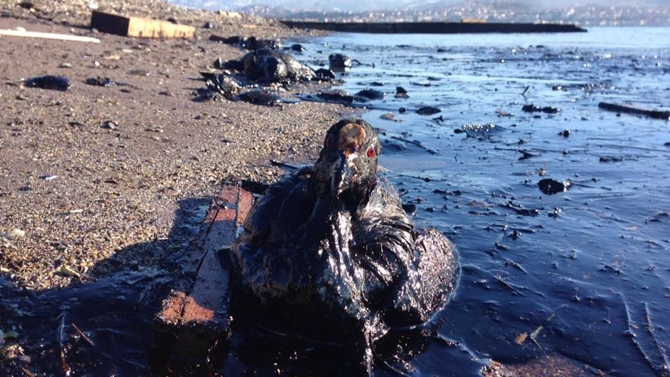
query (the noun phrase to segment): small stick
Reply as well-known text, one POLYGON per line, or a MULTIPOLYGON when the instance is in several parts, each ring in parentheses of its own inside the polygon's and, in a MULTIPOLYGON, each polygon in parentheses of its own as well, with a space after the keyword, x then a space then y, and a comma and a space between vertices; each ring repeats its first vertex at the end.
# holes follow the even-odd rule
POLYGON ((76 323, 71 323, 72 326, 83 339, 92 346, 95 347, 95 343, 78 328, 75 324, 76 323))
POLYGON ((70 376, 71 370, 66 361, 65 356, 64 338, 65 338, 64 332, 65 324, 66 312, 61 312, 60 316, 60 323, 58 329, 58 339, 60 351, 60 356, 63 370, 66 376, 70 376))
POLYGON ((415 145, 425 150, 429 153, 435 155, 439 154, 438 153, 437 151, 429 147, 425 146, 422 142, 415 140, 410 140, 402 137, 396 136, 391 136, 391 138, 398 140, 415 145))

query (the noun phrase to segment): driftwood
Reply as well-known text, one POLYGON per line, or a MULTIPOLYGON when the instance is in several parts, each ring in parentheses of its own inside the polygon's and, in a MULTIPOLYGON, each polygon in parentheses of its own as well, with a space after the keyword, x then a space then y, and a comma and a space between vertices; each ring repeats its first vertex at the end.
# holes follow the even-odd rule
POLYGON ((33 38, 51 39, 56 40, 70 41, 85 42, 96 43, 100 43, 100 40, 95 38, 89 37, 79 36, 64 34, 49 33, 39 32, 33 32, 22 30, 0 30, 0 36, 6 35, 7 36, 11 36, 33 38))
POLYGON ((163 302, 161 311, 154 319, 154 366, 160 368, 161 364, 165 367, 180 369, 192 364, 206 365, 209 360, 222 358, 221 352, 225 352, 227 342, 230 335, 229 306, 230 260, 217 254, 227 254, 225 249, 230 247, 235 240, 237 229, 243 222, 253 203, 253 195, 237 185, 225 185, 210 207, 200 232, 187 248, 186 257, 182 263, 183 275, 174 282, 171 293, 163 302))
POLYGON ((670 120, 670 111, 652 110, 645 109, 624 105, 613 104, 604 102, 600 102, 598 106, 601 109, 613 112, 621 113, 625 113, 646 116, 655 119, 670 120))
POLYGON ((166 21, 162 21, 135 17, 127 17, 93 10, 91 18, 91 27, 103 32, 125 36, 147 38, 193 38, 195 34, 195 29, 193 26, 179 25, 166 21))

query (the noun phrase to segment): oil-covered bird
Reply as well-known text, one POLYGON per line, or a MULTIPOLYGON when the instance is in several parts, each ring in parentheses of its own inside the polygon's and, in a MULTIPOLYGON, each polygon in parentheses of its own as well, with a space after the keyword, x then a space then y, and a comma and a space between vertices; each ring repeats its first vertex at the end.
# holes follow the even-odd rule
POLYGON ((234 276, 233 305, 244 305, 252 311, 262 313, 264 326, 277 332, 294 334, 323 341, 353 343, 364 349, 360 364, 370 368, 372 358, 371 345, 390 329, 418 326, 428 321, 448 301, 456 286, 459 274, 459 267, 455 247, 445 236, 434 230, 417 230, 403 208, 399 195, 385 179, 377 175, 378 157, 381 151, 380 141, 371 125, 361 119, 344 119, 331 126, 326 135, 319 159, 313 166, 297 169, 269 187, 255 203, 244 224, 244 229, 231 249, 234 276))

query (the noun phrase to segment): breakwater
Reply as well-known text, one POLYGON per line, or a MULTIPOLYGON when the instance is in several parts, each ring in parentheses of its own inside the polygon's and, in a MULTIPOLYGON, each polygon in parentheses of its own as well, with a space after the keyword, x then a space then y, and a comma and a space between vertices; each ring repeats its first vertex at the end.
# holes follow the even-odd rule
POLYGON ((280 21, 287 26, 295 28, 323 30, 339 32, 365 33, 408 34, 454 34, 477 33, 554 33, 577 32, 586 32, 587 30, 573 24, 546 24, 524 23, 497 23, 475 22, 402 22, 398 23, 388 22, 373 22, 369 23, 355 22, 346 23, 336 22, 280 21))

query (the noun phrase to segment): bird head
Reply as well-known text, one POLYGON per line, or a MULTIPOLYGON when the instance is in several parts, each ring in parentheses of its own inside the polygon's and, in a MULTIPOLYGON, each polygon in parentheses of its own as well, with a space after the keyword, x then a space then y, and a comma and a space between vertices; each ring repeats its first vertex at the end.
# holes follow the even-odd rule
POLYGON ((344 119, 330 127, 326 135, 319 159, 315 165, 315 176, 318 193, 330 195, 335 198, 347 201, 347 206, 358 206, 367 200, 377 181, 377 173, 378 157, 381 151, 381 145, 378 137, 370 124, 360 119, 344 119))

